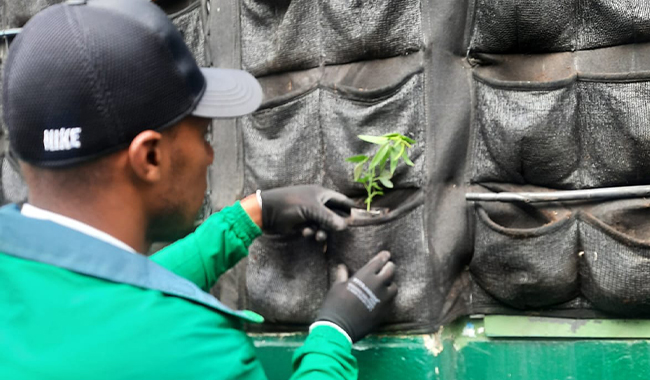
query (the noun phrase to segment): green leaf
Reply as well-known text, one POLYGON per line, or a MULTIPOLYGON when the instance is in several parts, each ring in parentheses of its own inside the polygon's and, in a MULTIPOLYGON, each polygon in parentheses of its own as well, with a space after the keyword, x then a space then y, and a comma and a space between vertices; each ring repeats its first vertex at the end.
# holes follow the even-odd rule
POLYGON ((391 159, 390 170, 391 176, 395 173, 397 165, 398 165, 399 161, 399 157, 404 153, 406 148, 404 144, 403 143, 399 143, 399 147, 395 146, 392 151, 391 154, 391 159))
POLYGON ((357 181, 359 180, 363 172, 365 161, 363 162, 359 162, 356 166, 355 164, 354 173, 354 180, 357 181))
POLYGON ((378 179, 381 178, 390 179, 391 177, 390 171, 386 169, 382 171, 379 176, 378 179))
POLYGON ((357 163, 361 163, 366 162, 369 158, 368 156, 364 155, 357 155, 355 156, 354 156, 346 158, 347 163, 348 162, 357 163))
POLYGON ((402 158, 406 164, 410 166, 414 166, 413 162, 410 160, 406 153, 406 151, 404 151, 402 155, 402 158))
POLYGON ((392 152, 395 148, 395 147, 389 144, 387 144, 388 146, 386 154, 384 156, 381 161, 379 165, 382 171, 384 170, 387 161, 388 161, 392 154, 392 152))
POLYGON ((380 177, 379 180, 382 184, 384 187, 389 188, 393 188, 393 184, 388 178, 380 177))
POLYGON ((405 136, 401 136, 401 138, 402 140, 407 142, 411 144, 415 144, 416 142, 416 141, 410 138, 405 136))
POLYGON ((359 135, 358 134, 358 138, 364 141, 380 145, 385 143, 389 140, 385 137, 381 136, 360 135, 359 135))
POLYGON ((398 133, 388 133, 390 134, 386 134, 381 137, 392 138, 396 137, 400 137, 402 136, 398 133))
POLYGON ((394 160, 391 156, 390 171, 391 178, 395 172, 397 165, 399 161, 399 156, 395 159, 394 160))
POLYGON ((383 161, 385 162, 384 159, 389 153, 390 146, 391 145, 387 144, 382 146, 373 158, 371 162, 370 163, 370 167, 376 167, 379 163, 383 161))
POLYGON ((383 189, 375 182, 373 182, 372 185, 372 187, 378 190, 379 190, 383 189))
POLYGON ((405 146, 402 144, 404 143, 398 143, 392 148, 390 159, 393 161, 397 161, 402 154, 402 153, 405 149, 405 146))

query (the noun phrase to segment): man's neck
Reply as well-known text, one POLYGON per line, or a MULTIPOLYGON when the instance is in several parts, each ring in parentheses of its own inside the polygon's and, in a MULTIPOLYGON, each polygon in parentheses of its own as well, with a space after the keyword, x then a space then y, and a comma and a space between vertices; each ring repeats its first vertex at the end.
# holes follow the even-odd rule
POLYGON ((149 248, 149 244, 145 238, 145 230, 146 222, 142 216, 144 214, 138 212, 136 207, 127 207, 128 202, 111 201, 110 199, 102 199, 102 205, 85 205, 82 203, 77 203, 73 205, 59 202, 46 202, 39 198, 30 196, 29 204, 40 209, 66 217, 82 223, 111 236, 129 246, 138 252, 147 252, 149 248))
POLYGON ((38 208, 26 202, 22 207, 21 210, 22 215, 36 219, 47 220, 80 232, 113 245, 124 250, 134 253, 138 253, 134 249, 118 239, 104 232, 90 226, 77 220, 69 218, 60 214, 38 208))

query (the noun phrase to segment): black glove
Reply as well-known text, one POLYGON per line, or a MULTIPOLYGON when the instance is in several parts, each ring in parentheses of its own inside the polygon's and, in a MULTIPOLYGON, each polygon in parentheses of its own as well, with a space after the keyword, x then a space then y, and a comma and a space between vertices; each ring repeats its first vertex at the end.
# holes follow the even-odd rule
POLYGON ((337 325, 347 332, 353 342, 360 340, 380 324, 397 292, 397 287, 393 280, 396 266, 390 261, 390 252, 382 251, 356 272, 349 280, 346 265, 340 265, 337 271, 335 283, 329 291, 315 321, 328 321, 337 325))
POLYGON ((299 186, 280 188, 262 191, 260 195, 262 199, 262 228, 265 232, 279 234, 289 234, 305 227, 304 236, 316 233, 317 240, 324 240, 328 236, 321 230, 342 230, 348 225, 343 217, 334 212, 335 210, 349 215, 351 207, 356 207, 354 201, 339 193, 316 185, 299 186))

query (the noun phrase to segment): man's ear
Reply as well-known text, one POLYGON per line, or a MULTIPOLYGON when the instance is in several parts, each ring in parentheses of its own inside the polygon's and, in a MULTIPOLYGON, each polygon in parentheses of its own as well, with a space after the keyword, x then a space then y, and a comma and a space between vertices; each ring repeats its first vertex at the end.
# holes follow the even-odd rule
POLYGON ((161 144, 162 135, 158 132, 149 130, 140 133, 133 139, 128 149, 128 154, 129 162, 134 173, 138 178, 145 182, 152 183, 157 182, 162 178, 161 165, 164 159, 161 144))

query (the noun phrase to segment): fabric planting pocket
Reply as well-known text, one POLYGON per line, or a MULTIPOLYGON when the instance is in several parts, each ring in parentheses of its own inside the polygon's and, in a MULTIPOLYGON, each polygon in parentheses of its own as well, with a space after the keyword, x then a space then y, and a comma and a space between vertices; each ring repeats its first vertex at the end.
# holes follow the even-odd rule
POLYGON ((206 42, 203 23, 200 12, 200 2, 198 0, 184 10, 169 16, 172 21, 181 33, 186 44, 190 49, 199 66, 204 67, 208 66, 206 50, 206 42))
POLYGON ((328 289, 328 266, 323 243, 318 243, 313 239, 304 238, 300 236, 289 237, 271 236, 264 236, 257 239, 251 247, 246 272, 246 307, 264 316, 268 323, 279 324, 309 324, 313 321, 328 289))
POLYGON ((581 291, 597 309, 619 315, 630 317, 650 316, 650 282, 647 277, 650 272, 650 202, 646 199, 637 199, 608 202, 580 215, 580 236, 584 252, 582 256, 580 272, 581 278, 581 291))
POLYGON ((575 45, 575 16, 576 0, 548 0, 544 1, 534 0, 477 0, 475 6, 476 12, 470 46, 471 52, 498 53, 517 53, 555 51, 570 51, 575 45))
POLYGON ((321 135, 318 117, 319 111, 319 90, 315 89, 281 105, 270 108, 264 109, 241 119, 244 138, 245 173, 244 186, 245 195, 252 193, 259 189, 266 189, 291 185, 321 183, 322 150, 321 135))
POLYGON ((578 94, 582 147, 583 187, 598 187, 645 184, 650 172, 650 133, 647 127, 647 120, 650 120, 650 82, 617 83, 613 82, 578 82, 578 94))
POLYGON ((548 187, 566 187, 573 188, 578 185, 577 170, 580 163, 580 151, 576 144, 579 139, 576 121, 576 106, 575 83, 572 79, 549 83, 519 85, 513 83, 491 80, 475 77, 477 112, 475 119, 474 157, 472 182, 487 182, 524 183, 548 187))
POLYGON ((422 46, 422 38, 420 14, 420 1, 414 1, 404 2, 392 0, 380 0, 370 1, 331 0, 319 2, 321 17, 323 57, 326 64, 338 64, 363 60, 392 57, 419 51, 422 46))
POLYGON ((475 245, 474 255, 469 267, 473 278, 482 289, 501 302, 517 309, 541 308, 569 301, 578 295, 578 245, 576 220, 569 211, 560 207, 547 208, 535 207, 525 204, 509 204, 496 203, 475 205, 476 218, 475 245))
POLYGON ((380 251, 387 250, 391 253, 391 260, 396 264, 396 272, 394 281, 398 286, 398 292, 393 305, 385 321, 389 324, 422 324, 427 322, 432 315, 429 291, 433 285, 433 269, 429 255, 426 234, 424 227, 424 216, 423 195, 421 190, 414 192, 410 190, 396 196, 390 202, 395 207, 386 215, 369 219, 353 221, 346 230, 333 233, 328 241, 328 254, 331 274, 339 263, 347 265, 351 275, 365 264, 380 251))
POLYGON ((592 0, 590 1, 580 1, 580 6, 577 14, 579 31, 578 36, 577 49, 591 49, 610 46, 646 42, 650 41, 650 4, 645 0, 592 0))
POLYGON ((473 28, 470 44, 470 51, 486 53, 523 53, 569 51, 593 49, 613 46, 646 42, 650 41, 650 4, 643 0, 594 0, 590 1, 568 0, 501 0, 497 1, 487 0, 476 0, 473 28))
POLYGON ((321 49, 317 2, 308 0, 242 0, 241 5, 241 25, 242 65, 244 69, 257 76, 273 73, 292 71, 316 67, 320 64, 320 49, 321 49))
POLYGON ((353 180, 353 172, 354 164, 344 161, 348 157, 362 154, 373 156, 378 146, 358 139, 357 135, 380 135, 388 133, 397 132, 416 140, 416 144, 407 152, 415 167, 410 167, 400 162, 392 180, 396 188, 419 187, 424 183, 425 163, 425 115, 423 93, 423 74, 414 74, 403 82, 375 92, 357 92, 350 90, 345 91, 340 89, 336 91, 322 90, 322 102, 321 121, 325 148, 324 152, 325 170, 324 186, 348 194, 360 194, 363 190, 363 186, 353 180))

